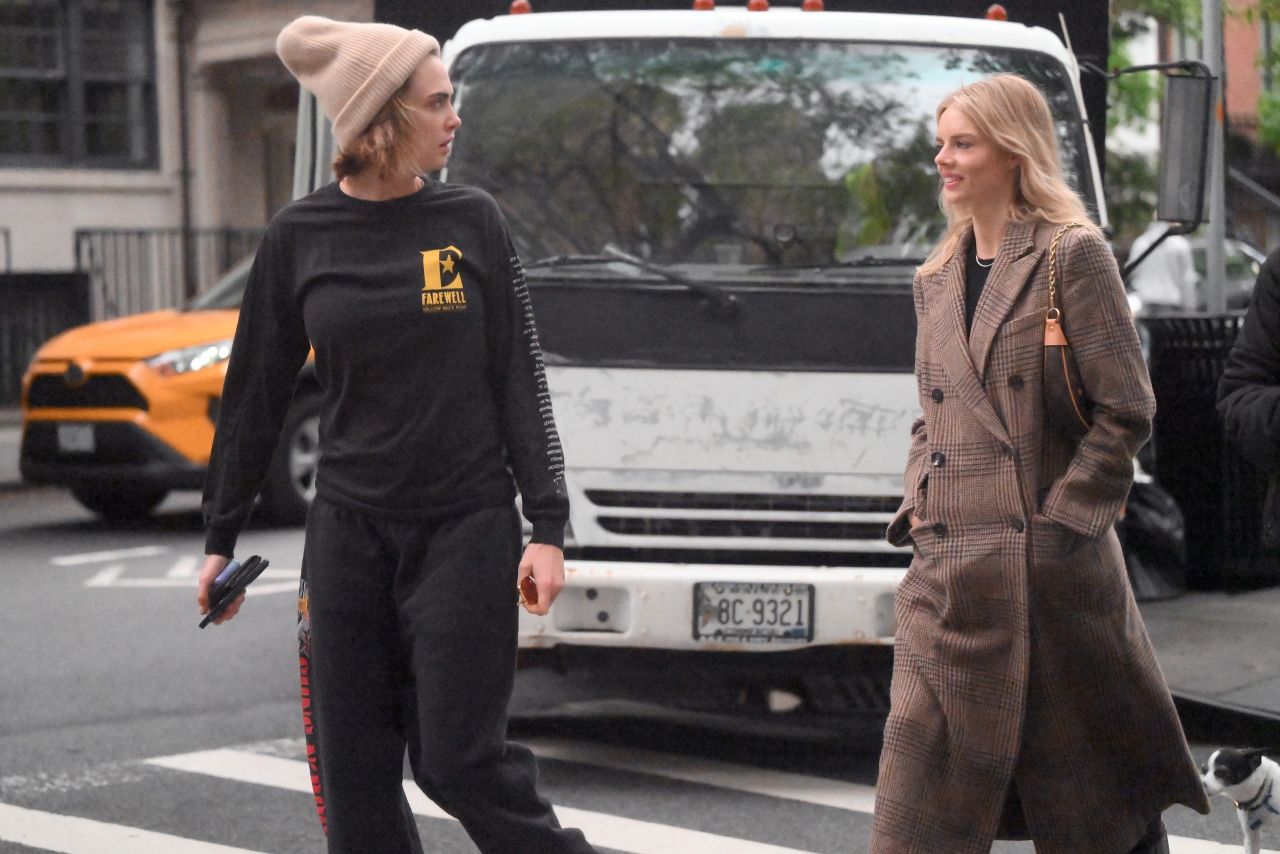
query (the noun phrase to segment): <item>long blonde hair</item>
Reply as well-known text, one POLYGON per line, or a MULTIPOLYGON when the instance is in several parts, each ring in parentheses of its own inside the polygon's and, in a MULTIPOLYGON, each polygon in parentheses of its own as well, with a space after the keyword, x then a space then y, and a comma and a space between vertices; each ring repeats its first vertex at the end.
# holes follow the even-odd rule
MULTIPOLYGON (((1001 151, 1016 160, 1017 178, 1009 210, 1011 221, 1056 223, 1079 222, 1096 230, 1080 197, 1063 178, 1058 152, 1056 128, 1046 98, 1032 83, 1015 74, 1004 73, 991 76, 952 92, 937 106, 936 117, 953 107, 963 112, 981 133, 1001 151)), ((948 220, 948 230, 919 269, 920 275, 930 275, 941 269, 955 252, 962 233, 973 221, 972 212, 960 206, 949 204, 942 194, 940 204, 948 220)))

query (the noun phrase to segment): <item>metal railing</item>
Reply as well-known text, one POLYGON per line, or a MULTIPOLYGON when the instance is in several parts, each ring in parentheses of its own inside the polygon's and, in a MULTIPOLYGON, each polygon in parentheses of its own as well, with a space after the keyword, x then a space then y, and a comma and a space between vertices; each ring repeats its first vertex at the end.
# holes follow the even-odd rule
POLYGON ((93 320, 102 320, 142 312, 182 306, 187 300, 188 269, 197 294, 208 288, 229 268, 255 249, 262 232, 260 228, 197 229, 187 236, 179 228, 153 228, 149 229, 82 229, 74 232, 77 270, 88 274, 90 283, 90 305, 93 320), (184 243, 190 247, 189 258, 184 251, 184 243))
POLYGON ((9 227, 0 227, 0 272, 7 273, 12 271, 12 254, 11 233, 9 227))
POLYGON ((22 375, 39 347, 52 336, 89 320, 87 279, 82 273, 0 273, 0 352, 0 409, 16 406, 20 399, 22 375))

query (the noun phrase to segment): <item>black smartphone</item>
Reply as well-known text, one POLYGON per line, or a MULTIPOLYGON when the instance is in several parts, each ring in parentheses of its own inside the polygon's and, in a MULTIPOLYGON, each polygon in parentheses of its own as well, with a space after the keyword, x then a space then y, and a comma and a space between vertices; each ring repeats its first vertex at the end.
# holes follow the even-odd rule
MULTIPOLYGON (((224 583, 211 589, 211 606, 209 611, 200 622, 199 628, 203 629, 221 614, 261 573, 269 565, 269 561, 254 554, 236 569, 232 570, 224 583)), ((219 579, 226 572, 225 568, 219 579)))

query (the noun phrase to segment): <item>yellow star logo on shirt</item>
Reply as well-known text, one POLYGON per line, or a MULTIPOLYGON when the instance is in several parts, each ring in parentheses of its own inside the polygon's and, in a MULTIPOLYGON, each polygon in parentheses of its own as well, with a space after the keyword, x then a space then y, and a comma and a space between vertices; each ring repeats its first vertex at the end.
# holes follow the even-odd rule
POLYGON ((424 280, 423 290, 462 289, 463 285, 460 270, 455 268, 462 257, 461 251, 452 245, 439 249, 420 251, 422 257, 424 280))
POLYGON ((462 252, 453 245, 442 248, 421 251, 424 281, 420 298, 423 313, 433 313, 466 310, 467 304, 459 263, 462 258, 462 252))

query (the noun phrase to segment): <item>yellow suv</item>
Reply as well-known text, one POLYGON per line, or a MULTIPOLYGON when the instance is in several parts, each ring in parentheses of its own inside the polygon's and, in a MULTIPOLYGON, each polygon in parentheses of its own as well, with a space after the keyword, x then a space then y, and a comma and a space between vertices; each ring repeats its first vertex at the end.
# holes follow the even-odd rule
MULTIPOLYGON (((173 490, 202 488, 234 331, 251 261, 246 258, 185 309, 158 311, 81 326, 58 335, 39 348, 22 382, 23 434, 19 464, 25 482, 69 487, 81 505, 110 520, 146 516, 173 490)), ((259 513, 281 523, 301 523, 312 497, 318 459, 319 395, 309 362, 304 370, 261 497, 259 513)))

